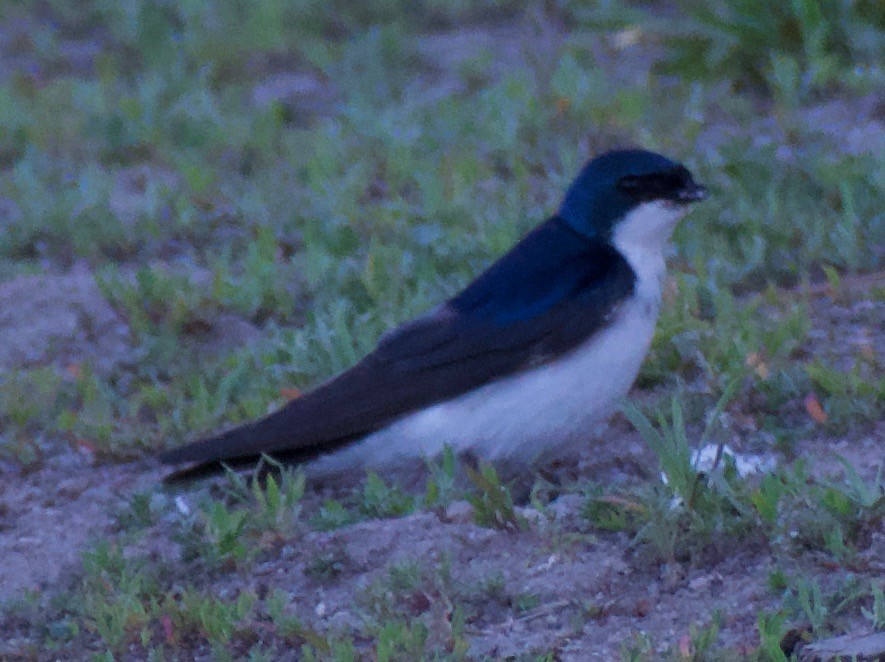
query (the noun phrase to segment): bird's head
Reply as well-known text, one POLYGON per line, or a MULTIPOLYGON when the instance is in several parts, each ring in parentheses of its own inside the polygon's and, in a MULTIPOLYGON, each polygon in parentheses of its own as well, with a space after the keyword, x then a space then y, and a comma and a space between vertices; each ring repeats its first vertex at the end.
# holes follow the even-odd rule
POLYGON ((558 213, 574 230, 585 236, 620 243, 638 244, 650 248, 664 247, 677 222, 685 213, 689 204, 706 198, 706 189, 695 182, 690 172, 682 165, 656 153, 636 149, 607 152, 589 161, 568 189, 558 213))

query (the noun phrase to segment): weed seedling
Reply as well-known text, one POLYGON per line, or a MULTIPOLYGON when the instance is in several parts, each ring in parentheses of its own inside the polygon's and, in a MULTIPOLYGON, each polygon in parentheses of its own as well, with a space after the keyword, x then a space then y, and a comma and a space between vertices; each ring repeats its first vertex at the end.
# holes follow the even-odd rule
POLYGON ((264 456, 248 478, 244 477, 229 469, 227 470, 228 486, 227 491, 234 501, 243 505, 252 512, 247 524, 250 531, 259 533, 269 531, 284 534, 290 533, 301 512, 300 501, 304 495, 306 480, 303 470, 285 467, 270 457, 264 456))
POLYGON ((468 501, 474 506, 474 519, 479 526, 493 527, 508 530, 518 530, 526 528, 527 523, 524 517, 515 511, 510 489, 501 482, 494 468, 489 464, 481 464, 478 471, 470 467, 464 467, 468 477, 478 491, 468 495, 468 501))
POLYGON ((362 496, 362 501, 359 508, 362 514, 370 518, 379 518, 400 517, 411 512, 415 506, 415 499, 396 486, 388 486, 376 473, 370 472, 367 477, 362 496))

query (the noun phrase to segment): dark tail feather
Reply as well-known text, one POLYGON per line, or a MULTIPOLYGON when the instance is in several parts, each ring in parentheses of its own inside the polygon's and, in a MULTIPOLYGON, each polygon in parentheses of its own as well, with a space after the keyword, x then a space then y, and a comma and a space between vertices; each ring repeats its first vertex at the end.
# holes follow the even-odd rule
POLYGON ((328 440, 317 440, 294 424, 302 412, 296 411, 296 401, 260 420, 234 428, 217 436, 204 439, 162 453, 159 457, 161 463, 175 465, 187 464, 192 465, 172 472, 164 480, 167 484, 196 479, 221 473, 225 466, 235 469, 254 466, 264 454, 284 464, 296 464, 308 461, 322 454, 335 451, 344 446, 356 437, 350 436, 328 440))
MULTIPOLYGON (((261 461, 262 455, 233 458, 227 461, 215 460, 193 464, 173 471, 163 477, 163 482, 170 485, 189 482, 222 474, 228 469, 235 471, 254 469, 261 461)), ((268 457, 276 463, 283 465, 296 465, 314 458, 319 454, 314 447, 309 449, 293 450, 278 452, 268 457)), ((265 466, 266 470, 274 472, 273 464, 265 466)))
POLYGON ((272 454, 289 449, 307 446, 302 439, 293 438, 293 421, 295 414, 291 404, 260 420, 237 427, 216 436, 200 440, 166 452, 160 455, 160 461, 167 464, 194 463, 207 463, 234 460, 238 458, 257 458, 263 453, 272 454))

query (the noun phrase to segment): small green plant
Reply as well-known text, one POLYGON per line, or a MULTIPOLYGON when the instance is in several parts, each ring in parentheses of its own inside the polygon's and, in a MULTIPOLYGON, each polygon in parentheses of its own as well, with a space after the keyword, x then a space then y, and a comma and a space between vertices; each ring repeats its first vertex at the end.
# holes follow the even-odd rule
POLYGON ((38 467, 43 458, 43 451, 40 444, 41 436, 38 431, 42 428, 53 426, 52 415, 66 402, 63 380, 55 369, 46 367, 25 371, 6 371, 0 378, 0 428, 4 432, 0 438, 0 458, 12 459, 24 466, 38 467))
POLYGON ((540 599, 536 594, 525 592, 515 594, 511 598, 511 606, 517 613, 521 613, 529 611, 536 608, 540 605, 540 599))
POLYGON ((331 659, 355 662, 356 656, 353 646, 353 642, 348 639, 342 639, 328 638, 309 626, 302 623, 300 619, 295 616, 286 613, 285 607, 292 600, 292 596, 279 589, 275 589, 264 601, 265 610, 276 628, 277 634, 287 640, 304 642, 302 652, 305 659, 314 659, 314 655, 328 656, 332 654, 331 659))
POLYGON ((390 662, 403 659, 423 659, 429 636, 429 631, 426 625, 417 620, 410 624, 400 621, 395 621, 384 625, 377 634, 376 655, 378 662, 390 662))
POLYGON ((524 517, 515 510, 511 493, 507 486, 502 484, 494 467, 489 464, 481 464, 478 471, 470 467, 464 467, 468 477, 478 491, 467 495, 468 501, 474 506, 474 519, 479 526, 493 527, 508 530, 518 530, 526 528, 527 523, 524 517))
POLYGON ((782 569, 777 568, 769 573, 767 583, 770 590, 776 593, 782 593, 789 585, 790 578, 787 575, 782 569))
POLYGON ((318 511, 311 519, 311 524, 316 530, 323 531, 327 531, 343 527, 353 523, 358 520, 358 517, 347 509, 341 502, 333 499, 329 499, 324 502, 318 511))
POLYGON ((295 473, 285 469, 280 475, 280 485, 272 474, 268 475, 264 489, 257 480, 253 482, 253 495, 260 518, 259 526, 279 530, 286 530, 291 526, 291 522, 298 517, 300 509, 299 503, 304 493, 305 485, 305 478, 303 472, 295 473))
POLYGON ((845 469, 842 481, 811 479, 802 462, 796 462, 790 468, 764 477, 758 488, 751 493, 750 499, 772 544, 780 546, 826 550, 840 563, 848 564, 855 558, 855 547, 864 537, 872 526, 885 515, 884 483, 881 466, 873 480, 864 481, 853 466, 843 458, 836 456, 845 469))
POLYGON ((47 414, 52 412, 58 399, 62 396, 64 385, 59 371, 46 367, 25 371, 5 371, 0 382, 0 419, 6 425, 14 425, 21 428, 49 423, 47 414))
POLYGON ((457 460, 452 446, 446 445, 437 462, 427 459, 427 466, 431 475, 427 483, 424 498, 424 504, 429 507, 438 506, 446 506, 456 497, 457 491, 455 482, 456 478, 457 460))
MULTIPOLYGON (((662 413, 658 415, 658 430, 645 415, 630 403, 626 403, 623 409, 625 415, 639 432, 645 442, 656 455, 668 484, 675 494, 692 506, 702 480, 692 460, 692 450, 689 444, 683 420, 683 408, 677 397, 673 396, 671 400, 671 411, 672 421, 669 425, 662 413)), ((710 426, 716 420, 714 415, 710 419, 710 426)), ((702 441, 708 436, 705 432, 702 441)), ((717 407, 720 411, 724 406, 724 400, 721 408, 717 407)))
POLYGON ((151 498, 151 494, 147 492, 141 492, 133 495, 129 504, 129 508, 121 513, 118 520, 121 528, 131 530, 140 530, 149 527, 154 521, 155 517, 152 509, 151 498))
POLYGON ((846 575, 836 582, 831 591, 825 591, 818 579, 801 576, 788 577, 781 572, 774 582, 770 577, 769 586, 777 593, 781 595, 782 608, 779 613, 782 619, 788 618, 807 625, 813 635, 818 638, 839 632, 843 626, 840 618, 848 613, 868 615, 863 604, 870 599, 875 604, 877 587, 875 582, 871 585, 861 582, 856 576, 846 575))
POLYGON ((729 650, 717 648, 720 625, 722 621, 721 613, 713 613, 713 618, 708 624, 701 626, 694 624, 690 625, 688 639, 683 638, 679 643, 664 650, 654 644, 654 640, 646 633, 634 633, 631 641, 625 641, 621 647, 621 659, 639 662, 650 662, 654 660, 666 660, 676 662, 701 662, 705 660, 726 660, 737 659, 729 650))
POLYGON ((173 273, 161 268, 143 267, 136 272, 134 282, 118 270, 110 268, 96 281, 104 294, 128 322, 131 331, 139 339, 148 336, 159 336, 166 332, 177 335, 198 331, 208 326, 208 315, 212 309, 208 294, 192 282, 187 276, 173 273))
POLYGON ((251 510, 251 515, 248 520, 248 530, 257 532, 272 531, 283 534, 291 532, 301 512, 300 502, 305 492, 306 479, 303 470, 285 467, 271 458, 265 455, 254 469, 248 479, 231 470, 227 472, 229 486, 228 491, 233 498, 251 510))
POLYGON ((360 512, 367 517, 372 518, 400 517, 411 512, 415 506, 415 498, 405 493, 396 486, 388 486, 375 472, 369 472, 364 486, 360 508, 360 512))
POLYGON ((877 373, 882 374, 871 361, 857 360, 850 371, 836 370, 818 359, 806 365, 807 375, 816 389, 824 394, 823 402, 827 427, 833 432, 844 432, 853 422, 864 421, 873 422, 882 418, 883 412, 882 404, 885 400, 885 377, 877 377, 877 373))
POLYGON ((202 535, 199 555, 211 566, 227 565, 245 560, 249 553, 249 549, 245 541, 245 533, 248 517, 248 512, 242 508, 230 509, 218 500, 213 500, 201 507, 199 513, 202 535))
POLYGON ((403 561, 389 566, 386 577, 377 579, 365 588, 359 595, 359 602, 370 617, 375 625, 379 627, 388 622, 412 618, 428 609, 431 605, 426 595, 432 591, 433 578, 415 561, 403 561))
POLYGON ((464 618, 460 607, 454 604, 455 587, 452 580, 449 558, 444 556, 435 568, 425 567, 416 562, 404 561, 390 566, 386 577, 379 577, 357 594, 357 602, 366 621, 366 631, 372 635, 376 643, 378 655, 392 656, 384 659, 445 659, 460 660, 467 659, 468 644, 463 637, 464 618))
POLYGON ((487 597, 500 602, 505 602, 507 597, 506 582, 506 578, 502 572, 497 571, 484 578, 479 585, 479 591, 487 597))
POLYGON ((795 599, 802 611, 802 614, 811 626, 813 632, 820 632, 824 627, 830 615, 828 605, 823 598, 819 584, 815 581, 811 580, 799 579, 796 590, 795 599))
POLYGON ((715 653, 715 648, 718 640, 720 627, 723 619, 721 613, 715 613, 711 622, 705 626, 699 627, 695 625, 691 626, 689 631, 690 641, 690 654, 692 660, 703 660, 710 659, 715 653))
POLYGON ((877 631, 885 629, 885 593, 882 586, 874 582, 871 585, 872 604, 870 609, 861 608, 861 612, 877 631))
POLYGON ((713 287, 711 292, 704 292, 699 279, 682 275, 677 280, 676 300, 663 310, 648 361, 644 366, 642 376, 643 383, 672 382, 674 376, 694 376, 700 372, 714 389, 721 392, 730 384, 744 384, 744 390, 752 389, 764 396, 773 412, 798 394, 790 360, 805 340, 811 327, 807 306, 802 302, 782 301, 782 296, 771 305, 765 306, 762 296, 753 296, 749 301, 737 299, 729 289, 713 287))
MULTIPOLYGON (((657 429, 648 417, 630 403, 625 404, 624 413, 658 457, 665 482, 661 485, 653 485, 642 495, 642 507, 637 509, 641 523, 635 539, 650 544, 659 558, 671 561, 703 548, 710 543, 728 536, 746 536, 754 527, 749 487, 737 471, 733 458, 719 445, 711 467, 700 473, 696 464, 701 452, 694 459, 684 422, 682 405, 678 396, 671 398, 670 421, 659 412, 657 429)), ((712 430, 734 390, 729 387, 713 409, 700 439, 701 448, 707 448, 712 430)))
POLYGON ((883 471, 885 464, 880 464, 874 477, 871 481, 867 482, 860 476, 856 468, 843 456, 836 454, 835 457, 844 468, 843 487, 831 481, 830 486, 832 490, 841 491, 845 498, 857 509, 868 513, 871 521, 881 516, 885 516, 885 475, 883 471))
POLYGON ((213 596, 199 593, 195 590, 189 589, 182 594, 180 601, 178 615, 180 619, 188 621, 194 627, 218 650, 222 650, 231 640, 239 624, 251 615, 257 602, 256 594, 242 591, 234 602, 223 601, 213 596))
POLYGON ((750 500, 755 509, 758 516, 764 525, 772 527, 777 523, 780 512, 781 501, 787 492, 788 487, 783 477, 776 474, 767 474, 762 479, 759 485, 750 495, 750 500))
MULTIPOLYGON (((649 419, 638 409, 627 401, 623 408, 624 413, 658 458, 667 483, 675 494, 685 502, 688 508, 692 508, 700 493, 704 488, 704 479, 695 465, 684 422, 682 404, 677 396, 672 396, 669 423, 661 412, 658 416, 658 430, 654 427, 649 419)), ((727 389, 710 413, 707 424, 698 441, 698 447, 703 448, 708 442, 712 432, 726 406, 734 395, 734 386, 727 389)))
POLYGON ((102 601, 98 599, 86 600, 87 626, 96 633, 110 650, 118 651, 123 649, 126 643, 135 638, 138 631, 147 626, 148 622, 148 614, 144 604, 136 596, 126 595, 119 595, 109 601, 102 601))
POLYGON ((212 298, 227 309, 257 323, 273 318, 288 321, 295 308, 293 293, 284 285, 292 279, 291 267, 279 260, 280 247, 270 228, 258 227, 254 241, 250 242, 240 263, 231 264, 229 260, 220 261, 215 265, 212 289, 212 298))
POLYGON ((82 613, 86 629, 95 632, 111 651, 121 651, 129 641, 139 636, 146 637, 150 618, 148 599, 157 589, 155 580, 138 565, 126 559, 117 545, 102 540, 92 551, 83 554, 84 575, 82 613))
POLYGON ((639 499, 633 497, 627 493, 607 493, 600 485, 593 485, 587 490, 586 499, 581 508, 581 515, 588 520, 596 528, 609 531, 636 531, 646 509, 639 499))
POLYGON ((336 546, 328 550, 321 551, 311 558, 305 569, 305 574, 314 579, 321 582, 329 582, 335 580, 342 572, 349 559, 345 548, 336 546))
POLYGON ((759 653, 760 657, 767 662, 789 662, 780 645, 786 633, 786 614, 782 612, 771 614, 759 612, 757 619, 757 626, 760 640, 759 653))

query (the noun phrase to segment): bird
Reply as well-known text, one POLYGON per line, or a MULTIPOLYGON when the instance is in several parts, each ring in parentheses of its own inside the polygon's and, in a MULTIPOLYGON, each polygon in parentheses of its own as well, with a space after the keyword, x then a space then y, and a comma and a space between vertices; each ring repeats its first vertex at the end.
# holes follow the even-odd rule
POLYGON ((173 476, 180 478, 257 462, 264 456, 303 467, 309 478, 326 479, 349 473, 380 470, 437 456, 447 448, 493 464, 526 468, 587 446, 602 430, 634 382, 652 342, 660 305, 671 233, 692 204, 708 197, 685 166, 657 153, 637 148, 608 151, 588 161, 567 189, 557 212, 533 229, 456 295, 424 314, 383 334, 374 350, 351 367, 299 396, 268 416, 160 454, 161 463, 180 466, 173 476))

